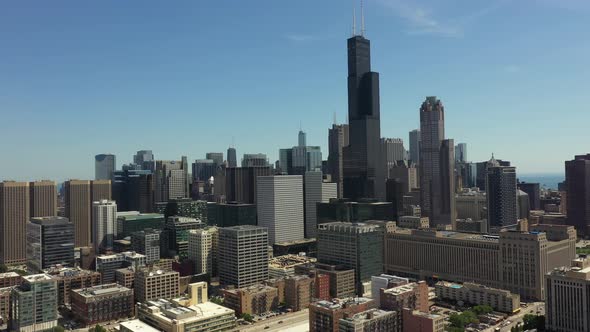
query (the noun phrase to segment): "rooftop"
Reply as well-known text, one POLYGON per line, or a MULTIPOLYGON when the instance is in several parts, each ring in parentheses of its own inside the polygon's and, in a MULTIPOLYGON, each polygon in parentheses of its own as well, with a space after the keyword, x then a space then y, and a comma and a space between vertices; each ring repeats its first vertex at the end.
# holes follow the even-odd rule
POLYGON ((164 219, 164 215, 155 213, 135 214, 122 214, 118 213, 116 218, 121 219, 126 221, 139 220, 149 219, 160 218, 164 219))
POLYGON ((110 284, 104 284, 95 286, 88 288, 73 290, 72 291, 86 298, 110 294, 111 295, 117 293, 124 293, 130 291, 130 289, 115 283, 110 284))
POLYGON ((384 289, 384 293, 388 294, 397 295, 404 294, 410 292, 414 292, 414 286, 417 284, 413 283, 409 283, 411 284, 407 284, 387 289, 384 289))
POLYGON ((0 279, 7 278, 16 277, 20 277, 18 276, 20 275, 15 272, 7 272, 5 273, 0 273, 0 279))
POLYGON ((27 281, 28 282, 35 282, 52 280, 52 279, 49 275, 45 274, 34 274, 36 275, 23 276, 23 279, 27 281))
POLYGON ((330 301, 326 301, 324 300, 313 303, 312 305, 325 308, 332 310, 337 310, 349 306, 363 304, 374 300, 369 298, 359 297, 356 298, 338 299, 334 299, 330 301))
POLYGON ((207 302, 187 307, 175 305, 166 300, 161 299, 154 301, 149 301, 141 306, 147 306, 150 310, 152 315, 162 320, 175 325, 189 323, 207 319, 213 317, 223 315, 235 315, 235 311, 211 302, 207 302))
POLYGON ((288 254, 290 255, 278 256, 274 257, 269 260, 269 267, 274 268, 285 268, 283 269, 294 268, 294 266, 317 261, 316 259, 311 257, 305 256, 296 255, 288 254))
POLYGON ((160 330, 154 328, 138 319, 133 319, 135 320, 132 320, 120 323, 120 326, 126 328, 131 331, 138 332, 159 332, 160 330))

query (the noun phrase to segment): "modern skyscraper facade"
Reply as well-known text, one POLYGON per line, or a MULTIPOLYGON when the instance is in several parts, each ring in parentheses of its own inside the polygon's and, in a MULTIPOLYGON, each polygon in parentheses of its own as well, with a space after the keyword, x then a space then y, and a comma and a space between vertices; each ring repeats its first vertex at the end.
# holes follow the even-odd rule
POLYGON ((433 201, 436 213, 433 224, 436 225, 452 225, 454 230, 456 227, 455 184, 454 142, 452 139, 446 139, 441 142, 440 159, 440 174, 441 178, 440 183, 440 201, 433 201), (436 205, 440 203, 440 207, 436 205))
POLYGON ((337 198, 337 183, 324 183, 322 177, 322 172, 317 171, 313 172, 306 172, 304 178, 304 192, 305 214, 305 238, 316 238, 317 216, 317 203, 329 203, 330 199, 337 198))
POLYGON ((114 171, 112 187, 112 197, 117 203, 119 211, 138 211, 142 213, 151 213, 154 209, 154 178, 151 170, 125 170, 123 171, 114 171))
POLYGON ((515 225, 518 219, 517 200, 516 171, 514 167, 508 167, 500 166, 499 163, 492 158, 487 169, 487 181, 486 185, 487 189, 487 200, 488 222, 490 226, 500 226, 515 225))
POLYGON ((217 164, 215 160, 209 159, 197 159, 192 165, 192 182, 199 181, 208 181, 212 177, 216 175, 217 168, 217 164))
POLYGON ((0 183, 0 264, 26 263, 26 225, 30 218, 29 183, 25 182, 20 182, 6 181, 0 183))
POLYGON ((268 263, 269 259, 268 252, 268 233, 266 228, 256 226, 247 225, 222 228, 219 229, 219 277, 221 285, 233 285, 237 288, 249 286, 268 279, 268 263))
POLYGON ((381 138, 381 145, 383 157, 385 158, 385 164, 388 170, 395 165, 398 161, 402 161, 407 160, 407 155, 402 138, 381 138))
POLYGON ((349 146, 344 148, 343 153, 344 158, 343 177, 344 197, 354 200, 361 198, 370 198, 385 199, 385 170, 381 163, 380 148, 380 113, 379 90, 379 74, 371 71, 370 41, 362 35, 355 35, 347 40, 348 56, 348 108, 349 130, 349 146))
POLYGON ((227 150, 227 167, 237 167, 237 158, 236 149, 233 147, 229 147, 227 150))
POLYGON ((269 165, 268 163, 268 159, 266 155, 266 154, 259 153, 257 154, 244 154, 243 156, 242 163, 242 167, 264 167, 269 165))
POLYGON ((257 178, 257 207, 258 225, 267 228, 269 243, 272 244, 279 242, 302 240, 304 237, 304 219, 303 186, 303 177, 300 175, 279 175, 277 176, 261 176, 257 178))
POLYGON ((116 159, 115 155, 109 154, 99 154, 95 156, 95 180, 111 180, 113 172, 116 170, 116 159))
POLYGON ((149 170, 153 172, 154 170, 154 158, 153 154, 151 150, 139 150, 141 151, 137 151, 136 155, 134 155, 134 164, 139 165, 142 170, 149 170))
POLYGON ((567 219, 568 224, 574 226, 581 235, 590 235, 590 205, 590 154, 578 155, 572 160, 565 162, 566 180, 567 206, 567 219))
POLYGON ((35 181, 29 183, 30 193, 30 217, 36 217, 57 216, 57 190, 55 182, 46 180, 44 181, 35 181))
POLYGON ((213 269, 213 233, 203 229, 197 230, 190 230, 188 236, 188 258, 194 262, 195 274, 207 274, 212 277, 213 269))
POLYGON ((328 146, 329 150, 328 163, 328 169, 329 173, 332 177, 332 180, 337 183, 338 189, 338 198, 343 198, 343 148, 349 145, 349 126, 346 124, 333 124, 333 125, 328 134, 328 146))
POLYGON ((271 168, 267 166, 263 167, 246 167, 226 168, 226 201, 237 202, 252 204, 256 203, 257 190, 256 192, 257 184, 257 177, 262 176, 268 176, 272 174, 271 168))
POLYGON ((38 273, 43 270, 57 265, 70 266, 74 266, 74 225, 66 218, 53 216, 51 217, 38 217, 32 218, 27 224, 27 238, 26 242, 27 248, 27 267, 29 272, 38 273))
POLYGON ((92 207, 92 241, 95 254, 103 253, 112 251, 116 234, 117 210, 117 205, 115 201, 103 200, 98 201, 94 201, 92 207))
POLYGON ((165 202, 171 199, 185 198, 189 197, 188 163, 186 157, 183 155, 180 161, 166 161, 160 160, 156 161, 156 166, 154 179, 155 181, 155 192, 154 196, 155 202, 165 202))
POLYGON ((420 154, 420 145, 421 135, 420 130, 416 129, 415 129, 409 132, 409 159, 413 162, 417 164, 419 164, 420 154))
POLYGON ((467 156, 467 144, 465 143, 460 143, 455 146, 455 162, 460 163, 465 163, 468 161, 467 156))

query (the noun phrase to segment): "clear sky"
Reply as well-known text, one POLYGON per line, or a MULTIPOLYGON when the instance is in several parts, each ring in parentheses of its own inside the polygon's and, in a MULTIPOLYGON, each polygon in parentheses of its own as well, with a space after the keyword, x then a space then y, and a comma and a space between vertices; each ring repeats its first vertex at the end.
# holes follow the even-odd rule
MULTIPOLYGON (((153 1, 149 0, 51 1, 0 1, 0 179, 32 180, 39 179, 93 178, 95 153, 116 153, 118 166, 131 161, 134 151, 151 148, 157 159, 203 158, 206 151, 225 151, 234 138, 238 154, 263 152, 276 161, 279 148, 296 145, 300 123, 308 135, 308 145, 320 145, 327 159, 327 131, 336 112, 339 123, 346 120, 346 40, 351 34, 352 0, 153 1)), ((447 137, 468 143, 468 159, 475 161, 487 160, 493 152, 497 158, 511 160, 520 173, 563 173, 564 160, 588 152, 590 76, 590 0, 365 0, 366 34, 372 42, 372 69, 381 73, 381 136, 408 139, 408 131, 419 126, 419 106, 426 95, 436 95, 445 103, 447 137)))

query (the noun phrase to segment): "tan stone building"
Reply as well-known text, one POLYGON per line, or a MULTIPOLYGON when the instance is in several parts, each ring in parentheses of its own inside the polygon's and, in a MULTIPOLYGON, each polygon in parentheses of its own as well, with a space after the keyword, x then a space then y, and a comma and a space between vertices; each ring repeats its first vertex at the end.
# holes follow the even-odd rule
POLYGON ((477 284, 469 283, 460 284, 442 281, 435 284, 436 297, 442 300, 451 300, 461 302, 472 305, 487 305, 491 307, 496 311, 512 314, 520 310, 520 295, 512 293, 506 290, 492 288, 477 284))
POLYGON ((45 180, 41 181, 29 182, 30 192, 30 217, 40 217, 57 216, 57 190, 56 183, 52 181, 45 180))
POLYGON ((79 269, 80 268, 64 268, 60 269, 52 269, 45 271, 52 279, 56 280, 57 284, 58 305, 69 305, 70 303, 71 291, 76 289, 89 288, 101 284, 101 276, 99 272, 95 271, 79 269))
POLYGON ((75 230, 75 243, 76 247, 90 247, 92 242, 91 235, 92 202, 111 199, 111 180, 105 180, 90 181, 86 180, 69 180, 64 183, 65 193, 65 216, 74 224, 75 230))
POLYGON ((276 309, 279 303, 278 296, 278 292, 276 288, 264 285, 253 285, 245 288, 223 290, 224 298, 224 305, 229 308, 235 310, 236 315, 247 314, 259 315, 276 309))
POLYGON ((143 270, 138 270, 135 275, 135 286, 134 284, 136 302, 143 302, 160 299, 171 299, 179 296, 179 282, 180 274, 175 271, 165 271, 159 270, 155 271, 143 270))
POLYGON ((26 262, 26 225, 30 218, 29 182, 21 182, 5 181, 0 184, 0 264, 18 264, 26 262))
POLYGON ((288 307, 289 307, 294 311, 299 311, 308 308, 311 300, 311 296, 313 285, 313 279, 307 276, 298 275, 300 276, 295 276, 289 277, 285 279, 285 301, 288 307))

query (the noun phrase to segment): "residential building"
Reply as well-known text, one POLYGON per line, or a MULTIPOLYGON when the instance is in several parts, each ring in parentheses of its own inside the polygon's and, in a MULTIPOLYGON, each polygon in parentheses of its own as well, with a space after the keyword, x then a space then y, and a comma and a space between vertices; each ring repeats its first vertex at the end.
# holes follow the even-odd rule
POLYGON ((317 218, 317 203, 329 203, 330 199, 334 199, 338 197, 337 190, 337 183, 329 183, 323 182, 323 176, 321 171, 313 171, 311 172, 306 172, 304 178, 304 199, 305 207, 304 205, 305 217, 305 238, 316 238, 317 218))
POLYGON ((133 252, 125 252, 109 255, 101 255, 96 257, 96 271, 100 272, 102 283, 111 283, 115 281, 115 271, 122 268, 131 267, 134 269, 138 269, 146 265, 146 256, 144 255, 133 252))
POLYGON ((307 276, 301 275, 291 276, 285 278, 285 301, 286 305, 294 311, 299 311, 308 308, 312 298, 312 287, 314 279, 307 276))
POLYGON ((3 273, 0 273, 0 288, 5 288, 15 286, 17 286, 21 284, 23 280, 21 276, 15 272, 7 272, 3 273))
POLYGON ((380 308, 390 311, 402 312, 403 308, 409 308, 413 310, 418 310, 424 312, 429 312, 429 302, 428 297, 429 289, 427 283, 424 281, 420 281, 416 283, 406 283, 400 282, 399 285, 391 288, 383 289, 379 289, 380 308))
POLYGON ((300 240, 304 238, 304 215, 303 192, 303 180, 301 175, 282 175, 280 176, 262 176, 257 178, 257 207, 258 225, 268 229, 269 244, 273 244, 277 242, 300 240))
POLYGON ((187 331, 212 332, 229 331, 236 327, 234 311, 225 307, 216 304, 212 302, 206 302, 186 307, 177 305, 164 299, 138 304, 137 315, 139 319, 160 331, 169 332, 187 331))
POLYGON ((355 275, 357 294, 361 295, 365 293, 363 286, 363 282, 370 281, 372 276, 381 274, 383 270, 383 236, 386 230, 380 225, 361 223, 355 223, 333 222, 319 225, 317 231, 318 237, 318 262, 325 264, 341 265, 345 268, 355 270, 355 275))
POLYGON ((516 224, 518 217, 516 193, 517 193, 516 178, 516 171, 515 167, 508 167, 500 166, 498 162, 492 157, 487 168, 487 177, 486 192, 487 200, 488 222, 490 226, 506 226, 516 224))
POLYGON ((530 231, 505 231, 497 235, 485 235, 447 231, 398 229, 385 235, 385 253, 384 264, 386 273, 407 276, 422 280, 445 280, 457 282, 472 282, 495 288, 505 289, 520 295, 524 299, 543 300, 545 295, 544 275, 555 267, 567 265, 575 256, 576 231, 571 227, 558 225, 537 225, 530 227, 530 231))
POLYGON ((545 276, 547 285, 546 316, 546 328, 551 331, 562 332, 581 332, 590 330, 590 258, 586 257, 581 257, 573 260, 570 267, 564 267, 556 268, 545 276))
POLYGON ((115 155, 109 154, 99 154, 95 156, 95 180, 112 180, 112 175, 116 168, 116 159, 115 155))
POLYGON ((369 310, 358 313, 352 316, 346 317, 339 320, 339 332, 357 332, 380 331, 398 331, 398 327, 397 312, 387 311, 376 309, 369 309, 369 310))
POLYGON ((510 314, 517 313, 520 309, 520 296, 509 291, 500 289, 492 288, 478 284, 472 283, 467 283, 461 284, 442 281, 435 284, 436 295, 438 299, 455 301, 471 305, 486 305, 492 307, 495 311, 504 312, 510 314))
POLYGON ((10 318, 10 331, 32 332, 49 330, 57 326, 58 314, 57 288, 56 281, 52 279, 46 274, 36 274, 23 277, 23 282, 20 286, 13 288, 11 293, 10 318))
POLYGON ((117 284, 101 284, 94 287, 72 290, 71 301, 72 312, 77 321, 79 321, 85 326, 93 326, 99 323, 122 319, 130 318, 134 316, 134 295, 133 290, 117 284))
POLYGON ((92 207, 92 216, 93 223, 92 242, 94 247, 94 251, 96 254, 101 253, 113 252, 114 240, 117 233, 116 227, 117 213, 117 205, 115 201, 102 200, 93 202, 92 207))
POLYGON ((21 182, 5 181, 0 183, 0 264, 21 264, 26 262, 26 225, 30 218, 29 182, 21 182))
POLYGON ((3 326, 5 324, 9 321, 10 317, 10 296, 13 287, 3 287, 5 288, 0 288, 0 322, 3 326))
POLYGON ((141 231, 135 232, 131 234, 131 246, 133 251, 137 252, 146 256, 146 264, 150 265, 149 264, 160 261, 160 249, 161 251, 160 237, 161 231, 152 229, 146 229, 141 231))
POLYGON ((445 331, 445 316, 441 315, 428 313, 417 310, 412 310, 404 307, 403 312, 403 332, 441 332, 445 331))
POLYGON ((30 194, 30 217, 42 217, 57 216, 57 192, 56 183, 52 181, 45 180, 41 181, 29 182, 30 194))
POLYGON ((355 273, 355 269, 347 269, 342 266, 316 263, 317 264, 307 264, 295 266, 295 274, 314 275, 318 280, 318 276, 327 276, 321 278, 324 283, 321 285, 316 285, 315 297, 319 299, 344 298, 354 297, 356 293, 355 273), (327 287, 327 297, 325 293, 325 289, 319 289, 319 287, 327 287))
POLYGON ((257 284, 242 288, 226 289, 222 291, 224 298, 224 305, 229 308, 234 310, 237 317, 243 314, 260 315, 275 310, 279 304, 278 292, 277 288, 265 285, 257 284))
POLYGON ((57 283, 57 300, 59 306, 66 305, 70 306, 71 300, 71 291, 77 289, 89 288, 101 284, 101 276, 99 272, 95 271, 85 270, 78 268, 52 268, 44 271, 57 283))
POLYGON ((378 276, 371 276, 371 296, 373 300, 375 300, 377 307, 381 307, 381 289, 385 289, 384 290, 399 286, 404 285, 409 283, 409 279, 385 274, 382 274, 378 276))
POLYGON ((195 274, 207 274, 211 277, 213 274, 213 258, 215 254, 213 250, 213 240, 214 234, 208 230, 201 229, 199 230, 190 230, 188 234, 188 258, 194 262, 195 274))
POLYGON ((218 259, 219 277, 221 285, 233 285, 238 288, 249 286, 268 279, 268 264, 269 260, 268 247, 268 232, 266 228, 249 225, 219 228, 219 254, 218 259))
POLYGON ((346 316, 350 316, 375 308, 375 302, 371 299, 360 297, 344 299, 335 299, 331 301, 320 301, 313 303, 309 306, 309 332, 327 332, 331 331, 336 332, 340 331, 340 320, 346 316))
POLYGON ((147 229, 161 230, 164 228, 165 220, 163 214, 151 213, 140 213, 128 215, 122 215, 118 212, 117 219, 117 238, 124 238, 130 236, 135 232, 143 231, 147 229))
POLYGON ((37 217, 31 219, 27 224, 27 238, 26 242, 27 248, 27 268, 29 272, 38 273, 47 268, 58 265, 65 266, 74 266, 74 226, 67 218, 59 217, 37 217))
POLYGON ((145 269, 141 269, 136 272, 134 283, 135 281, 135 296, 136 302, 145 302, 160 299, 171 299, 179 296, 179 284, 180 276, 179 272, 173 271, 166 271, 160 270, 152 271, 145 269))

